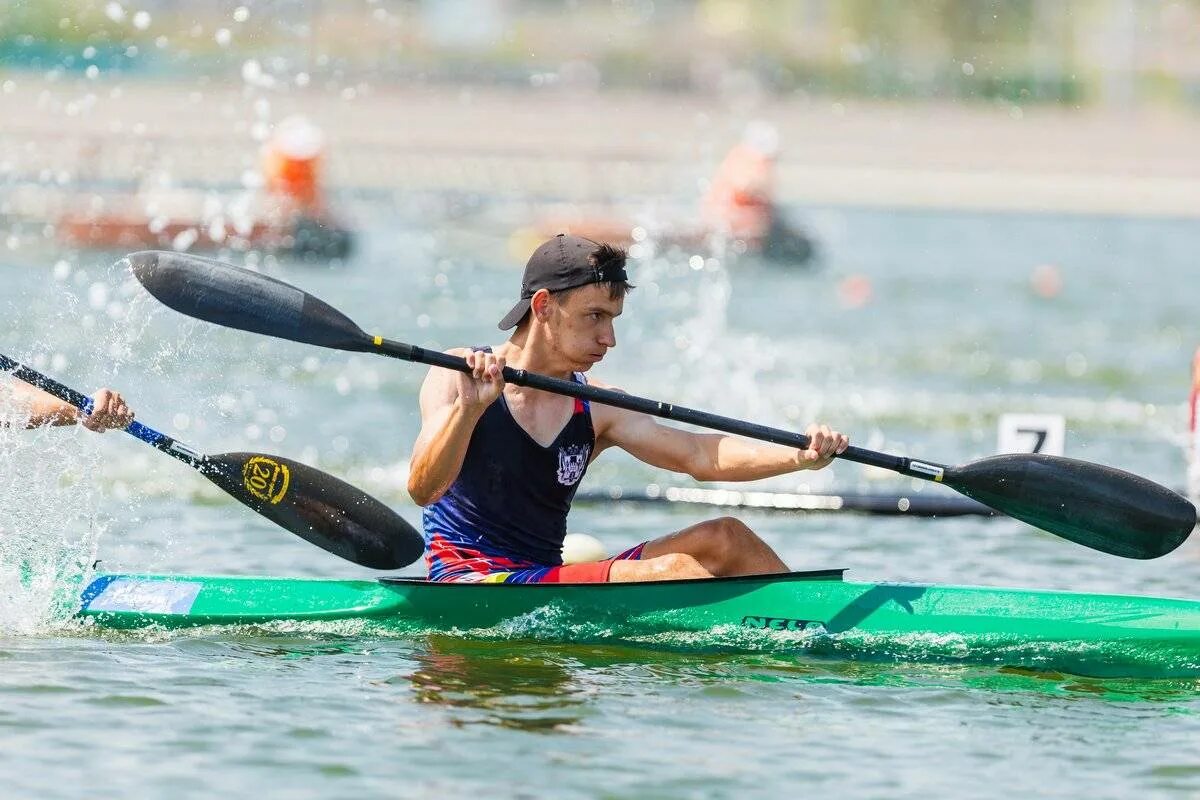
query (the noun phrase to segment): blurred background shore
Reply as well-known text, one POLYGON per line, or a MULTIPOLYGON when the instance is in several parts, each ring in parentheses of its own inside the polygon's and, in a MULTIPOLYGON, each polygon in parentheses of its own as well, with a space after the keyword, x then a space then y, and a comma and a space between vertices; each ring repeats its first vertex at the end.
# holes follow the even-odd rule
POLYGON ((327 183, 341 191, 382 194, 429 191, 593 202, 677 194, 704 181, 749 118, 762 117, 779 128, 778 198, 783 203, 1180 216, 1200 216, 1200 4, 1191 1, 1037 0, 999 4, 974 0, 926 2, 911 7, 877 0, 533 2, 529 0, 346 2, 287 0, 267 3, 83 0, 15 3, 0 23, 0 188, 0 212, 23 218, 54 218, 62 187, 114 190, 147 185, 225 189, 255 185, 259 151, 274 122, 299 112, 313 120, 328 135, 327 183))
MULTIPOLYGON (((129 188, 168 173, 173 185, 223 189, 252 185, 259 156, 255 125, 303 112, 329 136, 329 183, 346 192, 398 193, 456 191, 495 195, 540 195, 571 201, 596 201, 670 194, 696 186, 716 164, 729 142, 736 140, 746 116, 708 98, 655 91, 576 92, 558 88, 533 91, 491 86, 405 88, 382 86, 347 97, 343 92, 316 90, 272 94, 238 85, 179 86, 175 81, 142 79, 48 80, 42 74, 20 74, 1 80, 0 181, 19 192, 3 203, 7 213, 36 215, 37 204, 71 184, 84 188, 129 188)), ((1200 115, 1160 108, 1131 112, 1039 106, 1013 111, 990 104, 900 103, 877 100, 822 101, 777 99, 759 112, 777 126, 786 147, 778 163, 779 200, 802 204, 1200 216, 1200 115)))

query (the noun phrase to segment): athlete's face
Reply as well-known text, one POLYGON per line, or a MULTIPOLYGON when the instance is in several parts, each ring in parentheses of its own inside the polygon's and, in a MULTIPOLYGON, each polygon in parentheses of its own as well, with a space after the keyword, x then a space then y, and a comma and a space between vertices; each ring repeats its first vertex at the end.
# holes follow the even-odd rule
POLYGON ((591 284, 566 294, 553 296, 549 305, 548 323, 553 342, 564 359, 571 362, 574 371, 585 371, 602 359, 609 349, 616 346, 614 321, 623 311, 623 297, 612 298, 607 285, 591 284))

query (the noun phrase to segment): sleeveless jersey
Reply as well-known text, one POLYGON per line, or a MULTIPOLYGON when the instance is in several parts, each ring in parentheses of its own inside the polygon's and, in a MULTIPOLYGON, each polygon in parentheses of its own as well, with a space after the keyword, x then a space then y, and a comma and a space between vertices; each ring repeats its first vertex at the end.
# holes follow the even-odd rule
MULTIPOLYGON (((443 496, 423 510, 423 527, 429 556, 430 579, 437 580, 441 572, 462 570, 464 561, 480 561, 480 571, 498 566, 560 566, 568 511, 578 486, 587 469, 595 441, 589 402, 576 400, 572 416, 550 446, 542 447, 516 422, 503 395, 486 409, 473 431, 460 473, 443 496)), ((574 381, 584 383, 583 374, 575 373, 574 381)))

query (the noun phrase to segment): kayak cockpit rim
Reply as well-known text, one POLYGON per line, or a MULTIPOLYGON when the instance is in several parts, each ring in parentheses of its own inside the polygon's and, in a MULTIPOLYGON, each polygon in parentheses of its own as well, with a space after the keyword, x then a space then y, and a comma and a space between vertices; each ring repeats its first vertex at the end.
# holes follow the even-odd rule
POLYGON ((380 583, 392 586, 463 586, 548 588, 570 586, 584 586, 598 588, 629 588, 633 586, 658 586, 679 584, 696 585, 710 585, 716 583, 760 582, 767 580, 775 582, 822 581, 844 581, 845 568, 830 569, 695 579, 676 579, 638 582, 576 583, 563 582, 555 583, 512 583, 477 581, 454 581, 436 582, 414 577, 384 577, 377 579, 380 583))

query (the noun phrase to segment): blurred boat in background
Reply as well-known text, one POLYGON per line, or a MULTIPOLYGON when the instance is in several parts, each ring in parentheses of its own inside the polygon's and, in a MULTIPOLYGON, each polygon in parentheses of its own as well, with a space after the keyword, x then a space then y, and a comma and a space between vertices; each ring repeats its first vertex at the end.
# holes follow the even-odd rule
POLYGON ((801 227, 775 214, 766 235, 731 237, 719 231, 694 223, 667 224, 651 227, 617 217, 610 211, 599 209, 594 211, 547 217, 537 222, 533 227, 517 231, 515 235, 521 244, 522 251, 526 256, 541 242, 560 233, 572 234, 626 248, 650 238, 660 248, 676 248, 695 253, 731 252, 736 255, 750 255, 778 265, 807 268, 814 266, 817 249, 812 239, 801 227))
POLYGON ((699 217, 656 224, 634 223, 608 210, 576 211, 567 215, 550 216, 536 223, 525 237, 533 245, 560 233, 568 233, 623 247, 629 247, 648 238, 661 247, 676 247, 693 252, 747 254, 775 264, 793 266, 811 266, 816 253, 814 242, 801 226, 786 217, 776 200, 776 164, 779 152, 779 136, 776 127, 763 121, 751 121, 746 127, 741 140, 730 149, 717 168, 700 201, 699 217))
POLYGON ((335 219, 300 216, 280 221, 255 220, 247 227, 228 226, 221 221, 207 222, 202 218, 150 218, 132 208, 125 212, 89 213, 69 213, 57 222, 59 234, 63 242, 75 247, 121 251, 144 249, 172 249, 184 251, 225 249, 281 253, 314 260, 343 259, 352 252, 355 234, 335 219))
POLYGON ((294 115, 281 121, 262 148, 261 192, 225 198, 210 191, 174 189, 149 185, 130 195, 92 199, 86 209, 69 209, 57 220, 58 237, 71 246, 104 250, 171 249, 180 251, 216 249, 278 253, 314 260, 344 259, 352 252, 355 236, 326 205, 320 171, 325 147, 323 132, 305 118, 294 115))

